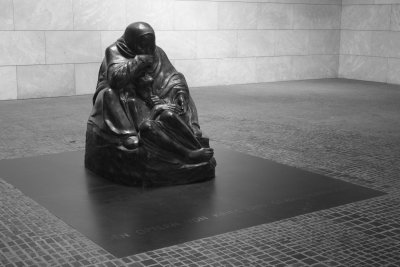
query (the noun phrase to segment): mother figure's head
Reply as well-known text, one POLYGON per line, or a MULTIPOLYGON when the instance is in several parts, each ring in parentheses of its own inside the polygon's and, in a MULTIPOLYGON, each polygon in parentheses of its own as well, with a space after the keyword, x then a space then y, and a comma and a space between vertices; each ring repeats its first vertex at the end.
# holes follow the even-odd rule
POLYGON ((150 55, 154 54, 155 48, 156 47, 155 42, 155 34, 153 28, 148 24, 144 22, 134 22, 127 26, 123 37, 127 46, 137 55, 150 55))

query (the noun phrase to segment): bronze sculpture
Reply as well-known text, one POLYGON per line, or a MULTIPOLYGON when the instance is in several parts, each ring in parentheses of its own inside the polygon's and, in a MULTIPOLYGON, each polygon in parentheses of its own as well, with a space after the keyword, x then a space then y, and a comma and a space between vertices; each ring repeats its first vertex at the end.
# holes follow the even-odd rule
POLYGON ((163 50, 155 44, 155 32, 149 24, 142 22, 136 22, 129 25, 121 38, 107 48, 105 52, 105 57, 100 67, 96 91, 93 97, 93 108, 87 124, 85 156, 85 167, 95 173, 114 181, 129 185, 165 185, 182 184, 212 179, 215 175, 216 162, 213 156, 213 149, 209 147, 209 139, 203 136, 199 125, 196 107, 190 95, 186 81, 183 75, 176 71, 163 50))

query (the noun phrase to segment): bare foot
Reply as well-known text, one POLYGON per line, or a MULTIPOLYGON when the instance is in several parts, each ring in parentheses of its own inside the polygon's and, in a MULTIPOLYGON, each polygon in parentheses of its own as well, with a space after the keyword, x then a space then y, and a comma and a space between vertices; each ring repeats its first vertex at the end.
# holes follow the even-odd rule
POLYGON ((188 153, 188 159, 193 162, 205 162, 211 159, 214 154, 214 152, 212 148, 203 148, 195 150, 194 150, 188 153))

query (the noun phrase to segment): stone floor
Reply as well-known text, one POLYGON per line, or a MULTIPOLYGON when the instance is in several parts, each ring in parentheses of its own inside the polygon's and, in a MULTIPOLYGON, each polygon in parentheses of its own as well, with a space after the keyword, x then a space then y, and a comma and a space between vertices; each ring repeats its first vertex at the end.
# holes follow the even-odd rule
MULTIPOLYGON (((123 258, 116 258, 53 215, 11 185, 0 179, 0 266, 281 266, 400 266, 400 86, 358 81, 335 79, 328 79, 230 86, 193 88, 191 92, 199 110, 202 129, 215 142, 236 150, 372 188, 387 192, 384 196, 257 226, 123 258)), ((86 120, 90 111, 91 96, 67 97, 10 101, 0 101, 0 159, 15 158, 83 149, 86 120)))

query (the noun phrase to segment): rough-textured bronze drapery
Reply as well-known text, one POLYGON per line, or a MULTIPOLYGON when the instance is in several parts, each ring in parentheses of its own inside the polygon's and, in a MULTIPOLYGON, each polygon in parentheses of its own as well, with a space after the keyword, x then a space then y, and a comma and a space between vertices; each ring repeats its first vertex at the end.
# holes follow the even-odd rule
POLYGON ((203 137, 199 125, 196 107, 191 96, 184 76, 175 69, 162 49, 155 45, 155 37, 153 29, 147 23, 140 22, 130 24, 125 31, 124 35, 106 49, 104 59, 100 67, 97 86, 93 99, 93 108, 88 121, 86 141, 85 166, 97 174, 121 183, 132 185, 140 184, 161 185, 181 184, 210 179, 214 177, 216 163, 213 157, 213 150, 209 147, 208 138, 203 137))

